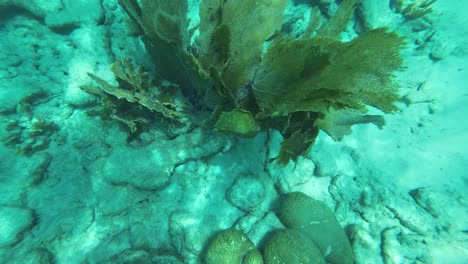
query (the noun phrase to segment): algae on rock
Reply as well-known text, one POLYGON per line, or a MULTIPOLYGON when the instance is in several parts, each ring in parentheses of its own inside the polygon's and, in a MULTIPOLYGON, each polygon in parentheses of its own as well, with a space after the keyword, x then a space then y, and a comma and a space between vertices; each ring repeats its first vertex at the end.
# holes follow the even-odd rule
POLYGON ((40 90, 22 98, 18 103, 16 107, 16 116, 13 118, 5 118, 3 121, 4 128, 7 135, 0 140, 6 146, 15 149, 18 154, 25 155, 31 155, 48 147, 53 137, 60 128, 58 125, 48 118, 42 118, 34 115, 34 107, 42 100, 48 100, 50 96, 46 91, 40 90))

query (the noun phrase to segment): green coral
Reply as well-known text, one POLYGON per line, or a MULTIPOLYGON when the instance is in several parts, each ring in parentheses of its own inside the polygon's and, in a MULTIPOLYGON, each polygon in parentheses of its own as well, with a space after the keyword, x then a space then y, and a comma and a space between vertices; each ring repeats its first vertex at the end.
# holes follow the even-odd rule
POLYGON ((263 258, 259 250, 249 250, 244 256, 242 264, 262 264, 263 262, 263 258))
POLYGON ((205 262, 207 264, 263 264, 262 256, 255 246, 242 231, 235 229, 226 229, 217 233, 210 242, 206 251, 205 262))
MULTIPOLYGON (((229 92, 230 96, 235 97, 254 76, 255 68, 260 61, 264 43, 266 39, 274 33, 281 25, 283 12, 288 0, 265 0, 261 1, 225 1, 222 3, 218 1, 218 6, 214 8, 220 12, 214 14, 220 17, 213 19, 220 24, 213 28, 209 28, 204 25, 200 25, 200 33, 207 37, 200 40, 200 62, 204 69, 210 71, 211 66, 220 75, 223 82, 229 92), (220 54, 219 50, 223 51, 220 57, 222 58, 221 63, 212 63, 212 54, 220 54), (220 49, 216 46, 224 46, 220 49), (213 43, 218 43, 214 47, 213 43), (203 31, 206 29, 210 31, 203 31)), ((200 13, 201 21, 206 22, 211 24, 213 20, 211 17, 207 18, 206 15, 213 15, 209 13, 200 13)), ((207 0, 212 6, 213 0, 207 0)))
POLYGON ((340 33, 343 31, 351 18, 354 12, 355 6, 358 0, 343 0, 339 6, 338 10, 336 12, 330 19, 327 23, 323 24, 323 26, 318 30, 317 34, 321 36, 326 36, 336 38, 338 38, 340 33))
POLYGON ((283 224, 287 227, 297 230, 302 234, 313 241, 315 245, 319 248, 328 263, 337 264, 344 264, 348 263, 352 264, 354 259, 352 249, 348 239, 345 233, 329 207, 324 203, 314 199, 300 192, 293 192, 286 195, 278 212, 278 216, 283 224))
POLYGON ((404 0, 391 0, 391 3, 393 7, 395 7, 396 11, 400 13, 408 20, 412 20, 424 17, 429 14, 433 11, 432 5, 438 0, 418 0, 410 1, 407 3, 409 1, 404 0))
POLYGON ((214 126, 214 132, 225 133, 241 137, 250 137, 256 135, 260 129, 259 125, 254 118, 250 112, 240 109, 235 109, 228 112, 222 112, 218 118, 216 123, 214 126))
POLYGON ((157 113, 168 120, 180 121, 186 116, 183 112, 185 105, 176 103, 172 97, 167 94, 177 91, 175 86, 171 84, 162 82, 158 84, 153 83, 148 77, 148 74, 140 67, 134 67, 130 60, 126 60, 118 61, 111 65, 111 70, 114 74, 117 80, 118 86, 112 85, 94 74, 88 73, 88 75, 98 86, 83 85, 79 88, 89 93, 100 97, 102 106, 88 111, 88 115, 93 116, 99 116, 105 120, 116 120, 128 126, 132 134, 142 132, 143 127, 158 117, 157 113))
POLYGON ((281 142, 281 147, 280 152, 276 159, 279 164, 286 165, 291 160, 296 161, 297 157, 303 154, 308 153, 311 147, 314 142, 318 132, 318 130, 314 128, 305 130, 301 129, 296 131, 289 136, 281 142))
POLYGON ((285 263, 290 264, 298 264, 302 263, 313 264, 325 264, 322 254, 316 245, 309 239, 296 230, 290 229, 277 230, 267 239, 263 253, 266 264, 281 264, 285 263))
MULTIPOLYGON (((334 16, 326 19, 317 7, 313 8, 309 24, 299 38, 280 33, 287 0, 228 1, 214 0, 202 0, 199 5, 200 21, 198 38, 192 41, 193 34, 187 29, 187 1, 151 0, 141 0, 141 8, 136 0, 119 0, 120 4, 141 28, 145 45, 160 75, 164 78, 179 85, 182 92, 194 106, 213 113, 208 123, 213 126, 215 131, 240 136, 254 136, 261 130, 276 129, 285 137, 277 161, 284 165, 309 151, 320 128, 337 140, 350 133, 354 124, 373 123, 380 127, 384 124, 382 117, 366 115, 367 106, 374 107, 385 113, 394 113, 397 109, 395 103, 399 96, 392 72, 401 68, 400 50, 404 42, 402 38, 386 29, 377 29, 366 32, 348 42, 340 41, 340 35, 353 15, 357 0, 342 0, 334 16)), ((429 3, 424 3, 421 8, 428 7, 429 3)))
MULTIPOLYGON (((331 209, 324 203, 314 199, 301 192, 293 192, 285 195, 278 211, 278 217, 286 228, 272 231, 264 240, 263 251, 263 260, 268 264, 298 264, 302 263, 315 264, 354 264, 354 255, 348 239, 343 229, 340 225, 331 209)), ((208 245, 205 257, 205 263, 223 263, 228 264, 237 263, 262 263, 262 256, 245 234, 235 229, 227 229, 217 233, 208 245)))
POLYGON ((387 112, 396 110, 394 102, 398 98, 392 80, 391 69, 398 68, 401 63, 400 58, 395 56, 401 44, 401 40, 393 33, 387 33, 383 28, 365 33, 347 44, 330 38, 320 37, 309 39, 300 39, 284 38, 273 43, 268 50, 259 68, 253 89, 263 116, 282 116, 301 111, 325 113, 330 107, 337 109, 347 108, 362 109, 367 105, 373 106, 387 112), (375 67, 374 63, 385 64, 380 67, 375 67))

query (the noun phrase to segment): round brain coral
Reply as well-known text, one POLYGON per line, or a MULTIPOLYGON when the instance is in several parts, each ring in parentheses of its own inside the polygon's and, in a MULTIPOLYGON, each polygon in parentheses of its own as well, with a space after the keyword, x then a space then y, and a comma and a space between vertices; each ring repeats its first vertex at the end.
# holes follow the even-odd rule
POLYGON ((205 264, 262 264, 263 262, 261 254, 250 239, 241 231, 234 229, 227 229, 221 231, 215 235, 208 247, 205 258, 205 264))
POLYGON ((343 229, 340 225, 331 209, 324 203, 314 199, 301 192, 293 192, 286 195, 278 212, 278 216, 283 224, 287 227, 297 230, 304 235, 313 241, 318 247, 324 256, 327 262, 333 264, 352 264, 354 258, 351 246, 347 237, 343 229))
POLYGON ((285 263, 290 264, 298 264, 302 263, 313 264, 324 264, 326 263, 318 247, 309 239, 297 231, 292 229, 282 229, 284 230, 279 230, 273 233, 271 237, 266 241, 264 251, 265 264, 281 264, 285 263))

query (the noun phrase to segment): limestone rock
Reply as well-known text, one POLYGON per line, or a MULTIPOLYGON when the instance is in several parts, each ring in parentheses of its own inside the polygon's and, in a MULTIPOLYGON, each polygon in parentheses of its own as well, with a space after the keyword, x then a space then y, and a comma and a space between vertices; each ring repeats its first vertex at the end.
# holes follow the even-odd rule
POLYGON ((265 187, 258 177, 257 179, 254 175, 241 175, 237 177, 233 184, 227 191, 226 195, 229 202, 240 209, 247 212, 252 210, 259 204, 263 201, 265 194, 265 187))
POLYGON ((0 209, 0 247, 5 247, 13 245, 22 239, 22 233, 32 225, 33 221, 33 215, 31 210, 21 208, 2 206, 0 209))
POLYGON ((102 171, 104 177, 108 182, 119 185, 125 185, 127 184, 140 189, 151 190, 160 190, 168 185, 175 166, 191 160, 197 159, 214 154, 222 148, 224 141, 219 137, 214 135, 210 136, 197 129, 191 133, 182 135, 171 141, 166 140, 162 140, 150 146, 140 149, 119 148, 114 151, 105 162, 102 171))

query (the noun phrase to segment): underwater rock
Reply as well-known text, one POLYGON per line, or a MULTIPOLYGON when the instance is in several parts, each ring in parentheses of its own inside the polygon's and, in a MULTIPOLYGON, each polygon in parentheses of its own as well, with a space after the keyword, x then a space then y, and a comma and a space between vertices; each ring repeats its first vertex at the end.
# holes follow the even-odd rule
POLYGON ((112 263, 119 264, 150 264, 154 263, 163 264, 181 264, 184 262, 174 255, 157 255, 157 252, 149 252, 145 250, 139 249, 130 249, 122 252, 112 257, 112 263))
POLYGON ((227 198, 230 203, 242 210, 248 212, 252 210, 264 200, 265 196, 265 188, 263 184, 259 179, 252 175, 242 175, 238 176, 226 193, 227 198))
POLYGON ((5 247, 13 245, 22 239, 22 233, 27 229, 33 224, 33 214, 31 210, 27 209, 20 208, 14 207, 0 206, 0 247, 5 247))
POLYGON ((381 27, 388 27, 392 25, 396 25, 398 21, 398 15, 396 14, 389 8, 391 0, 382 0, 378 1, 360 1, 360 3, 357 7, 359 16, 362 19, 364 28, 367 30, 369 30, 381 27))
POLYGON ((35 159, 32 160, 32 164, 30 166, 29 175, 30 173, 32 184, 35 185, 40 184, 46 177, 48 167, 52 161, 52 155, 49 153, 41 153, 37 155, 36 155, 35 159))
POLYGON ((441 39, 440 34, 436 34, 433 38, 435 39, 432 43, 432 45, 430 53, 430 58, 434 61, 438 61, 444 59, 449 56, 453 53, 455 49, 455 45, 452 43, 448 41, 444 40, 441 39))
POLYGON ((56 12, 62 8, 63 8, 63 0, 50 0, 46 1, 40 0, 0 0, 0 12, 5 8, 11 6, 22 8, 28 11, 37 16, 42 17, 49 13, 56 12))
POLYGON ((21 207, 24 203, 26 197, 26 193, 30 190, 31 178, 27 172, 27 168, 25 168, 24 164, 25 160, 17 157, 17 156, 9 154, 6 149, 0 149, 0 156, 2 156, 0 163, 0 194, 0 205, 5 205, 21 207))
POLYGON ((350 171, 355 171, 355 164, 360 162, 360 156, 354 148, 333 141, 328 137, 322 135, 318 137, 316 144, 317 148, 311 150, 309 156, 315 165, 314 176, 319 177, 330 177, 332 178, 339 175, 348 175, 350 171))
POLYGON ((248 235, 251 240, 257 245, 261 245, 265 239, 272 230, 276 230, 284 228, 283 224, 279 220, 275 213, 270 211, 264 215, 259 216, 254 214, 248 214, 243 217, 236 223, 235 227, 240 230, 249 230, 248 235))
POLYGON ((411 196, 417 204, 421 208, 437 220, 438 225, 442 225, 444 229, 454 232, 466 233, 468 215, 468 211, 466 209, 468 206, 468 199, 448 192, 443 192, 431 189, 432 188, 419 188, 409 192, 411 196))
POLYGON ((45 20, 45 24, 50 27, 55 28, 74 26, 79 26, 82 24, 96 24, 102 19, 103 13, 100 0, 88 0, 84 1, 64 1, 64 8, 59 10, 58 12, 50 12, 46 15, 45 20))
POLYGON ((161 190, 169 184, 171 175, 170 170, 174 164, 169 164, 169 166, 163 162, 159 162, 151 159, 152 151, 147 149, 140 150, 127 151, 123 150, 117 150, 112 153, 105 164, 102 170, 103 175, 108 182, 118 185, 126 185, 128 184, 136 188, 147 190, 161 190), (133 157, 141 157, 143 158, 137 159, 133 157), (143 157, 148 157, 146 161, 143 157))
POLYGON ((178 253, 182 255, 185 261, 184 263, 199 263, 198 260, 205 245, 204 244, 212 234, 210 229, 204 227, 214 226, 223 220, 217 217, 218 216, 208 214, 192 213, 185 211, 176 211, 169 216, 169 230, 171 243, 178 253))
POLYGON ((27 264, 25 263, 32 264, 50 264, 54 263, 53 261, 53 257, 52 253, 45 249, 37 249, 15 256, 15 258, 8 263, 13 264, 27 264))
POLYGON ((104 28, 98 27, 96 28, 84 27, 73 30, 70 35, 71 49, 64 51, 70 54, 66 66, 69 78, 67 78, 67 83, 64 92, 64 96, 65 102, 71 105, 80 107, 84 106, 88 106, 96 101, 94 97, 79 88, 84 83, 89 81, 89 78, 85 72, 96 72, 103 78, 110 80, 113 78, 112 73, 108 71, 108 66, 95 66, 103 64, 106 57, 106 48, 99 45, 95 45, 95 43, 105 43, 110 41, 104 28), (91 39, 94 41, 89 41, 91 39))
POLYGON ((122 185, 128 184, 136 188, 147 190, 160 190, 168 185, 172 174, 175 167, 190 160, 195 160, 203 157, 212 155, 222 149, 226 142, 221 137, 213 135, 203 135, 202 129, 196 129, 192 133, 181 135, 173 140, 162 140, 156 143, 157 147, 151 147, 151 145, 141 149, 127 148, 115 149, 107 159, 102 169, 102 173, 106 180, 113 184, 122 185))
POLYGON ((425 214, 418 208, 412 204, 400 204, 399 206, 394 208, 393 205, 387 206, 388 210, 393 213, 394 216, 402 226, 410 230, 416 234, 430 236, 434 223, 433 219, 429 215, 425 214))
MULTIPOLYGON (((416 235, 412 233, 407 232, 398 227, 391 227, 383 230, 381 234, 381 247, 382 255, 384 263, 391 263, 395 261, 395 259, 406 259, 414 263, 437 263, 432 260, 425 247, 426 242, 423 236, 416 235)), ((448 260, 447 263, 451 263, 448 260)))
POLYGON ((282 171, 278 171, 278 176, 281 192, 287 193, 292 191, 294 187, 300 186, 305 184, 313 179, 314 173, 316 169, 316 165, 311 159, 304 157, 299 157, 297 162, 302 165, 297 167, 293 166, 288 166, 282 171))
MULTIPOLYGON (((18 76, 19 73, 18 68, 23 64, 24 60, 25 59, 13 52, 5 50, 2 50, 2 52, 0 55, 0 61, 3 63, 0 63, 0 80, 4 80, 7 81, 14 78, 18 76)), ((0 8, 0 13, 1 11, 1 6, 0 8)), ((0 45, 4 46, 1 43, 0 44, 0 45)))

